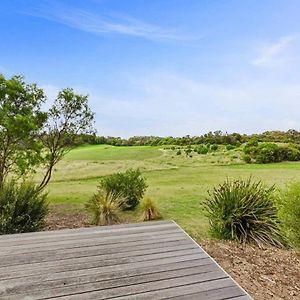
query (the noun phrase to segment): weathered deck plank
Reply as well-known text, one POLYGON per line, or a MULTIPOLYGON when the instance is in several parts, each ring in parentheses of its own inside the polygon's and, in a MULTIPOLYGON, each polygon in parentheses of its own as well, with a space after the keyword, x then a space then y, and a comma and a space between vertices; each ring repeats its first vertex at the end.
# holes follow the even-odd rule
POLYGON ((160 221, 146 223, 68 230, 0 236, 0 299, 51 299, 203 299, 251 299, 192 239, 173 222, 160 221))

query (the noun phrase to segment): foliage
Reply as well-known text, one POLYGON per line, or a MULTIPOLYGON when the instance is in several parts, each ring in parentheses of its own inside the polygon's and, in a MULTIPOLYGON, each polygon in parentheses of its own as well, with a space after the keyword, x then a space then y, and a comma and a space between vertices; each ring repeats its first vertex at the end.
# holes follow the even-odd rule
POLYGON ((226 146, 226 150, 229 150, 227 151, 232 150, 236 147, 234 145, 228 144, 226 146))
POLYGON ((250 143, 250 142, 245 145, 244 150, 245 155, 248 155, 254 162, 259 163, 272 163, 284 161, 296 161, 300 160, 300 151, 298 146, 294 144, 284 145, 280 145, 273 143, 263 143, 259 144, 255 143, 250 143))
POLYGON ((282 230, 289 244, 294 247, 300 249, 300 182, 293 182, 295 183, 288 184, 284 190, 282 190, 278 201, 279 218, 281 223, 282 230))
POLYGON ((17 174, 22 175, 36 171, 41 165, 46 168, 46 172, 39 187, 41 191, 47 185, 51 178, 53 168, 71 148, 75 146, 77 142, 78 135, 83 134, 92 133, 92 127, 93 115, 88 106, 88 96, 76 95, 72 89, 64 89, 60 91, 53 105, 48 112, 42 112, 42 104, 45 102, 46 98, 42 89, 38 88, 36 84, 26 84, 21 76, 15 76, 7 80, 0 73, 0 182, 0 187, 8 175, 13 176, 17 174))
POLYGON ((15 76, 9 79, 5 79, 0 73, 0 163, 0 185, 2 184, 9 173, 18 173, 22 175, 26 173, 40 162, 41 145, 36 138, 39 132, 46 120, 47 115, 41 111, 41 106, 45 100, 44 92, 34 84, 26 84, 21 76, 15 76))
POLYGON ((42 136, 41 140, 44 147, 46 172, 43 179, 40 184, 40 189, 43 189, 47 185, 51 178, 54 166, 61 160, 63 156, 73 148, 76 144, 76 139, 77 135, 89 132, 92 132, 92 124, 94 115, 88 106, 88 96, 80 95, 76 94, 72 89, 63 89, 58 95, 53 105, 50 109, 48 115, 48 121, 44 128, 44 133, 42 136))
POLYGON ((121 199, 115 194, 104 190, 99 188, 97 193, 92 196, 85 206, 87 210, 93 214, 93 223, 96 225, 111 225, 119 222, 120 220, 119 216, 120 214, 121 199))
POLYGON ((176 155, 181 155, 182 154, 181 150, 177 150, 176 155))
POLYGON ((209 150, 209 148, 205 145, 201 144, 203 145, 201 145, 198 147, 197 148, 197 153, 200 154, 207 154, 209 150))
POLYGON ((217 144, 213 144, 210 146, 210 150, 214 151, 218 150, 218 145, 217 144))
POLYGON ((274 201, 274 187, 267 188, 259 181, 253 183, 250 177, 247 181, 243 180, 226 181, 215 188, 209 194, 210 197, 206 200, 204 206, 207 211, 207 215, 209 219, 211 231, 213 235, 219 238, 235 240, 245 243, 255 243, 259 245, 268 245, 281 246, 281 238, 278 223, 277 210, 274 201))
POLYGON ((150 197, 145 197, 141 203, 142 213, 142 220, 144 221, 148 221, 158 219, 160 218, 160 214, 156 204, 150 197))
POLYGON ((250 155, 246 154, 244 154, 242 158, 244 162, 248 163, 248 164, 252 162, 251 157, 250 155))
POLYGON ((107 192, 118 196, 124 199, 122 204, 122 208, 132 210, 137 206, 142 198, 147 187, 146 183, 145 178, 143 178, 141 173, 139 169, 133 170, 135 169, 128 169, 127 171, 114 174, 104 177, 100 182, 99 187, 107 192))
POLYGON ((44 220, 48 212, 48 205, 46 200, 47 196, 46 194, 42 194, 34 184, 29 182, 23 182, 19 185, 14 181, 10 181, 4 183, 0 188, 0 234, 20 233, 25 232, 31 232, 39 230, 44 227, 44 220))

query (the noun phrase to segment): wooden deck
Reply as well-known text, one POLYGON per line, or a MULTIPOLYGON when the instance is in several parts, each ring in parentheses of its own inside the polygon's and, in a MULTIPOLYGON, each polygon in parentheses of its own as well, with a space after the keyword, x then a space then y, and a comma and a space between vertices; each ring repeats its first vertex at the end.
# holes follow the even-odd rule
POLYGON ((251 298, 175 223, 161 221, 126 225, 122 225, 22 234, 0 236, 0 299, 98 299, 152 299, 184 299, 224 299, 245 300, 251 298))

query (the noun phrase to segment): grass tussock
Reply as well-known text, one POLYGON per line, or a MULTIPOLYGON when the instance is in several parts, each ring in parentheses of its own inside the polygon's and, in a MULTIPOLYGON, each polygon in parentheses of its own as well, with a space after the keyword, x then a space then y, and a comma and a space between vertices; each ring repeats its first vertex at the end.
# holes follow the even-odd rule
POLYGON ((141 203, 142 215, 142 220, 145 221, 155 220, 160 218, 161 216, 161 215, 157 206, 155 202, 149 197, 145 197, 141 203))

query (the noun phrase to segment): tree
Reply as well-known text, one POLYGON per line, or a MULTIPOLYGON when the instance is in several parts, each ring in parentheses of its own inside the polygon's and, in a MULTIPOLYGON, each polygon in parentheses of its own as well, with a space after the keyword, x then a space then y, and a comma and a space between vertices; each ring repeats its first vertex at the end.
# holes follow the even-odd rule
POLYGON ((41 190, 49 183, 52 174, 53 168, 62 158, 66 154, 75 146, 75 140, 78 134, 85 134, 93 132, 92 123, 93 125, 94 114, 90 109, 88 105, 88 96, 76 94, 73 89, 67 88, 60 91, 53 105, 48 112, 48 120, 44 128, 44 132, 41 136, 41 141, 44 147, 45 154, 44 159, 46 170, 46 172, 39 186, 41 190))
POLYGON ((46 99, 43 90, 35 84, 28 84, 24 82, 23 77, 19 76, 14 76, 9 79, 5 79, 0 73, 0 188, 8 174, 17 175, 25 175, 42 165, 46 168, 45 174, 39 186, 39 190, 43 190, 49 182, 51 178, 53 167, 61 160, 64 155, 76 145, 76 137, 80 134, 93 133, 92 127, 94 115, 91 111, 88 105, 88 96, 76 94, 72 89, 64 89, 60 91, 54 103, 48 112, 42 111, 42 106, 46 99))
POLYGON ((7 175, 11 172, 23 175, 33 169, 32 168, 40 163, 40 155, 42 148, 40 143, 37 137, 47 118, 47 114, 41 111, 41 106, 46 99, 42 89, 38 88, 36 84, 26 84, 21 76, 15 76, 9 79, 0 74, 0 186, 2 186, 7 175))

